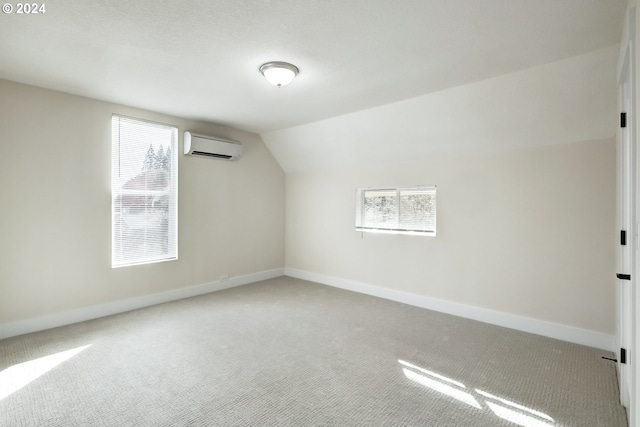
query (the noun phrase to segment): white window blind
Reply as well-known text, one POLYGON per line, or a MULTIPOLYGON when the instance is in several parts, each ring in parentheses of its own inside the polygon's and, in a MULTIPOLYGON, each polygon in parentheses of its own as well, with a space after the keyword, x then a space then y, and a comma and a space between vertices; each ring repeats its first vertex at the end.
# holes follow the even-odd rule
POLYGON ((112 266, 117 267, 177 259, 177 127, 112 115, 112 266))
POLYGON ((393 233, 436 235, 436 186, 423 187, 396 188, 386 189, 356 189, 356 231, 384 232, 393 233))

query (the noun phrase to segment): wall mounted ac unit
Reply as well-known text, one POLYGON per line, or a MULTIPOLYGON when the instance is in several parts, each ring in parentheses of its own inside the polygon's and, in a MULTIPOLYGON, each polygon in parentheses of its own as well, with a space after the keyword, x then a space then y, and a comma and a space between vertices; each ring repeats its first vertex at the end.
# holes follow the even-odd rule
POLYGON ((232 160, 237 159, 242 153, 242 145, 238 142, 200 135, 193 134, 189 131, 185 131, 184 136, 184 155, 191 155, 204 156, 232 160))

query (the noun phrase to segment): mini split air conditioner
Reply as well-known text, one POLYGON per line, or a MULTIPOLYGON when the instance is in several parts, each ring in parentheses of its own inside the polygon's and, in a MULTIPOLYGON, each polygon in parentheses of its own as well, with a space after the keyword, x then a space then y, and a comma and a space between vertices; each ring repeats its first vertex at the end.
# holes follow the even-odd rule
POLYGON ((189 155, 204 156, 230 160, 236 160, 242 153, 242 145, 238 142, 200 135, 193 134, 189 131, 185 131, 184 136, 184 154, 189 155))

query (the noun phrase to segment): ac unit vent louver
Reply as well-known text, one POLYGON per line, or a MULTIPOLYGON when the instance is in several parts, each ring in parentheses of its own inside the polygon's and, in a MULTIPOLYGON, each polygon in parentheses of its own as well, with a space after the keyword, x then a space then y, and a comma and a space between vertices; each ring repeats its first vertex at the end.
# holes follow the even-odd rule
POLYGON ((228 160, 234 160, 241 156, 242 152, 242 146, 239 142, 201 135, 193 134, 189 131, 184 132, 184 155, 190 155, 210 157, 228 160))
POLYGON ((227 159, 228 160, 232 158, 232 156, 228 155, 219 154, 200 151, 193 151, 189 154, 194 155, 196 155, 212 157, 219 158, 227 159))

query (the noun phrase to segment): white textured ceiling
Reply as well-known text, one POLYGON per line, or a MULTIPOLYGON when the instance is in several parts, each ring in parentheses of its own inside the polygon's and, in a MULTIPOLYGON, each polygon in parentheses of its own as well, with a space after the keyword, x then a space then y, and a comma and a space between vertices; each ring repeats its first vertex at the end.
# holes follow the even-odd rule
POLYGON ((201 0, 179 1, 138 0, 134 1, 56 0, 44 1, 47 13, 38 15, 1 14, 0 19, 0 78, 6 79, 189 118, 205 120, 271 135, 272 142, 277 140, 278 131, 495 77, 599 50, 619 42, 626 0, 319 0, 201 0), (298 66, 302 72, 290 86, 280 89, 270 86, 257 71, 262 63, 275 60, 288 61, 298 66))

